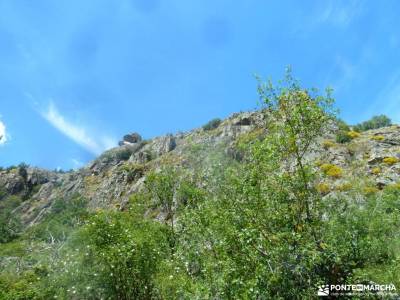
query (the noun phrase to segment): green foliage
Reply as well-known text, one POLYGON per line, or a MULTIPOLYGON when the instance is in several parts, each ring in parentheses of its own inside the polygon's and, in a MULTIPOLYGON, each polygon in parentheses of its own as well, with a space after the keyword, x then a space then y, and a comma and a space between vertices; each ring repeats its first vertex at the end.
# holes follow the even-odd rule
POLYGON ((347 132, 343 131, 339 131, 336 136, 336 142, 339 143, 344 144, 350 142, 352 140, 350 136, 349 136, 347 132))
POLYGON ((160 173, 152 172, 147 175, 145 184, 147 191, 155 201, 154 206, 160 206, 167 214, 166 221, 170 220, 171 229, 174 233, 175 220, 176 208, 174 201, 174 195, 176 190, 178 186, 178 175, 174 169, 170 168, 162 169, 160 173))
POLYGON ((124 146, 116 148, 107 151, 102 154, 98 159, 106 162, 110 162, 115 160, 118 161, 127 161, 130 157, 137 149, 136 147, 132 146, 124 146))
POLYGON ((218 127, 221 123, 222 122, 221 119, 217 118, 210 120, 209 122, 204 125, 203 125, 202 129, 206 131, 211 130, 218 128, 218 127))
POLYGON ((197 185, 193 182, 188 180, 182 180, 179 185, 179 187, 177 191, 177 199, 179 203, 185 207, 194 208, 198 207, 206 198, 206 192, 202 189, 196 186, 197 185))
MULTIPOLYGON (((160 261, 168 250, 165 228, 159 223, 149 220, 140 220, 134 219, 127 213, 101 213, 92 217, 79 234, 76 243, 83 242, 84 246, 81 250, 87 253, 81 262, 82 266, 97 274, 98 286, 101 286, 102 294, 101 298, 126 299, 155 299, 158 293, 155 287, 155 276, 158 271, 160 261)), ((90 285, 96 284, 96 280, 90 276, 84 279, 90 285)), ((85 286, 80 292, 77 284, 76 289, 78 294, 81 292, 85 293, 85 286)))
POLYGON ((27 176, 28 176, 27 170, 29 167, 29 165, 25 163, 24 164, 23 162, 18 165, 18 173, 22 178, 23 176, 24 180, 27 180, 27 176))
POLYGON ((319 267, 323 272, 322 274, 327 282, 336 283, 346 282, 360 273, 359 270, 369 265, 369 268, 378 266, 383 264, 388 266, 396 257, 395 247, 396 229, 400 222, 400 208, 397 196, 391 192, 387 192, 382 195, 372 194, 361 204, 345 198, 330 198, 325 202, 323 206, 326 216, 321 233, 321 243, 323 243, 322 261, 319 267))
POLYGON ((0 190, 0 243, 5 243, 9 242, 18 237, 21 229, 21 224, 19 216, 12 211, 22 203, 22 199, 17 196, 10 196, 6 197, 6 194, 3 190, 3 194, 0 190))
POLYGON ((132 182, 139 178, 143 176, 145 171, 145 166, 141 164, 131 163, 124 163, 120 168, 121 171, 125 172, 127 177, 126 177, 128 182, 132 182))
POLYGON ((384 115, 373 116, 370 120, 368 120, 354 126, 353 130, 361 132, 373 129, 376 129, 392 125, 392 123, 391 119, 384 115))
POLYGON ((39 224, 29 229, 26 234, 28 236, 35 239, 51 243, 65 241, 73 230, 83 225, 88 213, 86 207, 88 201, 79 195, 76 195, 70 199, 57 199, 53 204, 50 211, 39 224))
POLYGON ((338 130, 336 134, 336 142, 342 144, 347 143, 351 141, 351 137, 348 134, 349 130, 350 132, 350 128, 343 120, 339 119, 336 119, 336 125, 337 123, 338 130))
MULTIPOLYGON (((237 145, 244 154, 240 164, 220 155, 224 149, 205 148, 195 152, 197 160, 193 160, 188 170, 177 170, 170 167, 147 173, 144 189, 132 195, 125 211, 88 213, 86 200, 79 196, 55 201, 40 223, 27 230, 25 234, 5 239, 0 246, 0 265, 0 299, 286 299, 314 299, 319 284, 351 284, 369 281, 400 284, 400 242, 398 229, 400 225, 400 184, 391 185, 382 190, 362 190, 366 185, 344 182, 330 186, 331 179, 342 176, 342 169, 335 165, 320 163, 319 168, 330 178, 323 182, 313 163, 305 158, 319 139, 321 132, 327 132, 335 118, 330 91, 323 97, 315 90, 304 90, 289 72, 284 81, 275 87, 271 82, 259 84, 259 91, 266 115, 266 128, 243 135, 237 145)), ((9 227, 10 214, 1 220, 4 212, 10 212, 23 201, 18 197, 8 197, 6 192, 0 190, 0 229, 9 227)), ((145 173, 144 166, 125 163, 117 167, 131 181, 145 173)), ((338 120, 339 133, 351 131, 347 125, 338 120)), ((326 149, 333 146, 332 141, 325 142, 326 149)), ((90 176, 88 180, 99 180, 98 176, 90 176)), ((0 237, 6 236, 1 230, 0 237)))
POLYGON ((254 144, 245 164, 238 168, 228 170, 224 181, 219 182, 221 189, 214 201, 203 202, 196 210, 186 210, 180 217, 175 267, 182 271, 174 275, 178 286, 168 288, 173 292, 171 298, 177 298, 182 295, 187 298, 248 299, 266 298, 277 299, 313 299, 318 285, 329 283, 352 283, 359 269, 380 263, 389 264, 395 256, 395 252, 385 247, 394 243, 399 219, 398 202, 382 200, 379 194, 373 194, 361 204, 345 198, 333 196, 323 199, 320 190, 313 188, 316 175, 304 156, 310 146, 324 130, 332 116, 331 97, 311 96, 310 92, 301 90, 289 75, 285 88, 275 88, 270 84, 260 86, 260 93, 266 106, 269 134, 265 139, 254 144), (385 220, 379 221, 383 215, 385 220))

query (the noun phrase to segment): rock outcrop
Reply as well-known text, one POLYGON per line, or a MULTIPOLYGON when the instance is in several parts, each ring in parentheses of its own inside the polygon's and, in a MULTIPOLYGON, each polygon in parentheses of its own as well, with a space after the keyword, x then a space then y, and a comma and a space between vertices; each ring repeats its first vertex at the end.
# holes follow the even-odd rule
MULTIPOLYGON (((20 195, 27 199, 15 212, 21 214, 23 222, 27 225, 39 222, 50 208, 56 199, 73 197, 77 193, 88 199, 90 208, 95 209, 101 208, 122 209, 132 194, 142 189, 147 172, 168 166, 190 170, 201 170, 200 176, 207 177, 216 159, 233 159, 240 162, 243 158, 243 151, 237 146, 268 134, 265 124, 265 115, 259 111, 234 114, 221 122, 217 128, 210 130, 197 129, 187 132, 167 135, 145 140, 137 133, 125 135, 119 146, 107 151, 86 166, 76 171, 64 173, 52 172, 36 168, 27 168, 23 170, 16 168, 0 171, 0 189, 9 194, 20 195)), ((326 164, 333 164, 344 170, 341 178, 325 179, 333 188, 348 183, 353 178, 367 177, 377 188, 400 182, 400 163, 396 163, 400 158, 400 126, 392 126, 365 132, 347 144, 334 143, 334 133, 326 133, 321 138, 320 144, 315 146, 315 151, 309 154, 309 160, 326 164)))
POLYGON ((119 146, 128 145, 139 143, 143 140, 142 139, 141 135, 135 132, 134 133, 128 134, 124 136, 122 141, 119 142, 119 146))

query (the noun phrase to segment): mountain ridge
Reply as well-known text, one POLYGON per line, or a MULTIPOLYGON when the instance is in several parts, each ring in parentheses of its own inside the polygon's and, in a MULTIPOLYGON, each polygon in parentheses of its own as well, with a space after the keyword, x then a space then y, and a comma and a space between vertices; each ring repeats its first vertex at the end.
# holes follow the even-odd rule
MULTIPOLYGON (((242 159, 239 144, 248 142, 267 133, 264 122, 266 117, 263 111, 258 110, 233 114, 224 120, 212 121, 204 126, 184 133, 168 134, 143 141, 138 133, 134 133, 135 139, 129 139, 129 135, 124 136, 128 141, 122 141, 119 146, 106 151, 94 160, 78 170, 64 173, 45 170, 45 169, 22 166, 9 170, 0 171, 0 185, 8 194, 19 195, 28 200, 21 203, 13 212, 20 215, 24 226, 30 226, 36 224, 45 216, 56 199, 71 198, 77 193, 88 199, 88 206, 92 209, 124 209, 131 195, 141 190, 148 172, 167 166, 189 170, 193 173, 200 168, 194 166, 203 156, 204 160, 200 169, 206 169, 211 151, 215 151, 231 160, 238 161, 242 159)), ((363 176, 367 175, 371 189, 397 183, 399 179, 400 169, 397 165, 397 161, 400 157, 400 126, 394 125, 387 127, 370 130, 355 135, 350 142, 342 144, 334 141, 338 130, 337 126, 333 126, 331 131, 322 137, 315 153, 310 154, 311 159, 315 160, 317 167, 322 167, 321 174, 330 165, 335 166, 340 174, 329 176, 320 186, 324 193, 340 190, 346 185, 347 178, 363 176), (394 162, 384 163, 384 159, 393 157, 394 162), (365 164, 355 167, 356 162, 365 164)))

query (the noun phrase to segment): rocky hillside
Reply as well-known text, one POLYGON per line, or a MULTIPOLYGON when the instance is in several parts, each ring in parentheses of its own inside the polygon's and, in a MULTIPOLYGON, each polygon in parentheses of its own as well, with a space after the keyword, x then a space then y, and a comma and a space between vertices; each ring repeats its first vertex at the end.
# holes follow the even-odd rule
MULTIPOLYGON (((141 189, 148 172, 166 166, 179 167, 206 176, 213 163, 220 163, 223 159, 237 161, 242 159, 241 146, 267 133, 265 127, 264 114, 259 111, 234 114, 223 121, 215 120, 206 126, 188 132, 171 134, 147 140, 143 140, 139 134, 134 133, 124 136, 118 147, 111 149, 84 167, 76 171, 64 173, 47 171, 42 169, 23 166, 0 171, 0 185, 2 193, 21 196, 24 200, 13 212, 21 215, 23 223, 28 226, 39 222, 50 208, 56 199, 67 198, 79 194, 88 199, 90 209, 106 208, 123 210, 130 196, 141 189)), ((335 140, 335 129, 321 138, 313 153, 309 154, 309 158, 315 161, 315 167, 321 169, 322 179, 318 187, 323 194, 345 192, 351 188, 355 181, 362 182, 371 193, 388 185, 396 185, 400 179, 400 126, 396 125, 360 133, 350 131, 351 141, 339 144, 335 140)))
POLYGON ((235 142, 246 133, 254 132, 263 127, 263 115, 259 112, 248 112, 233 115, 227 119, 204 129, 200 128, 184 133, 170 134, 144 141, 139 134, 135 133, 125 135, 118 147, 108 150, 99 157, 81 169, 67 173, 53 172, 37 168, 22 166, 0 171, 0 186, 5 194, 12 195, 19 195, 26 199, 19 207, 15 209, 15 213, 21 214, 24 224, 31 225, 38 222, 46 213, 56 199, 71 197, 76 194, 84 196, 89 202, 89 207, 93 209, 100 208, 123 209, 130 195, 141 189, 147 172, 165 166, 189 168, 199 163, 204 170, 211 153, 221 150, 224 155, 235 157, 235 142))

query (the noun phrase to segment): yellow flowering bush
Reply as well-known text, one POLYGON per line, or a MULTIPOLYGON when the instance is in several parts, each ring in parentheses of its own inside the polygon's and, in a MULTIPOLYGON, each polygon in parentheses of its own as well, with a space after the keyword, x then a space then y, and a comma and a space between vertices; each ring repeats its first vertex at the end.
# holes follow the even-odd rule
POLYGON ((399 162, 399 159, 395 157, 387 157, 383 159, 383 162, 388 165, 393 165, 399 162))
POLYGON ((375 135, 371 137, 371 139, 377 141, 381 141, 385 139, 386 138, 382 135, 375 135))
POLYGON ((330 177, 337 178, 338 178, 342 177, 343 173, 343 171, 340 167, 333 164, 324 164, 320 166, 320 168, 324 173, 326 175, 330 177))
POLYGON ((349 131, 348 133, 347 131, 347 135, 352 139, 354 139, 360 137, 361 134, 359 132, 353 131, 349 131))

